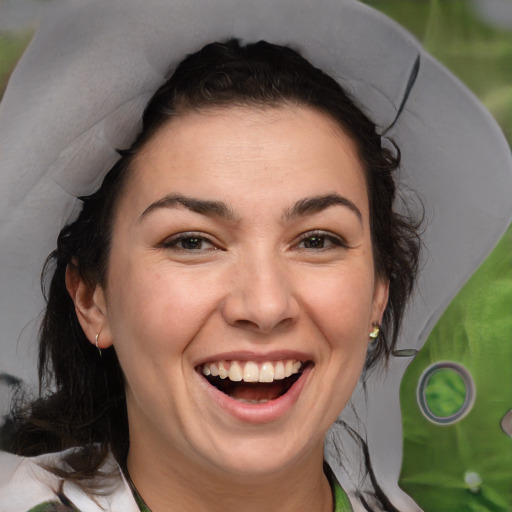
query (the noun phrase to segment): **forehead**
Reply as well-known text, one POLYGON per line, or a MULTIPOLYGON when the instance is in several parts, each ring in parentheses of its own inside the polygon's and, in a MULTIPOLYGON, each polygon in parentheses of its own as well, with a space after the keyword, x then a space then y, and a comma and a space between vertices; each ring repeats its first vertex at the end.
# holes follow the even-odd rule
POLYGON ((190 193, 197 197, 214 198, 236 203, 254 201, 270 196, 279 204, 295 200, 301 196, 319 195, 334 192, 351 195, 360 202, 363 213, 367 208, 365 175, 354 142, 332 118, 311 108, 287 105, 267 108, 234 107, 187 113, 174 118, 158 130, 151 140, 139 151, 134 160, 126 192, 132 201, 141 202, 139 208, 144 208, 144 202, 155 200, 157 195, 171 192, 190 193))

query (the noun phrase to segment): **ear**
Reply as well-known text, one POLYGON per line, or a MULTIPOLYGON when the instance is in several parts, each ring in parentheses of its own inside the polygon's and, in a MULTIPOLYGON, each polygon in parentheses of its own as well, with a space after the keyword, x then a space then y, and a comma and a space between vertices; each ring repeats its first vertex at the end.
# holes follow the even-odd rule
POLYGON ((101 349, 107 348, 112 345, 112 338, 109 327, 105 297, 103 288, 99 284, 92 285, 81 276, 76 266, 70 263, 66 269, 65 281, 68 292, 75 305, 75 311, 80 324, 87 338, 92 344, 96 344, 96 337, 98 346, 101 349))
POLYGON ((371 321, 372 323, 372 327, 377 325, 380 326, 382 322, 383 315, 386 308, 388 302, 389 292, 389 281, 377 277, 376 279, 373 298, 372 311, 371 321))

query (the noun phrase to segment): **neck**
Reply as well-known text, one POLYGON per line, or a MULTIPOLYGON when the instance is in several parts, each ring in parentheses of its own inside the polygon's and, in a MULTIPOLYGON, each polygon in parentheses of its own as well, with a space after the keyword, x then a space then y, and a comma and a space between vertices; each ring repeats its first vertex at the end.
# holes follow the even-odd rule
POLYGON ((184 465, 174 453, 172 458, 146 460, 142 452, 130 449, 127 462, 128 470, 134 486, 152 512, 194 512, 198 510, 209 512, 260 512, 264 510, 274 512, 333 512, 332 494, 328 480, 323 471, 323 449, 313 457, 308 457, 286 469, 269 475, 234 475, 206 469, 200 466, 193 467, 188 460, 184 465))

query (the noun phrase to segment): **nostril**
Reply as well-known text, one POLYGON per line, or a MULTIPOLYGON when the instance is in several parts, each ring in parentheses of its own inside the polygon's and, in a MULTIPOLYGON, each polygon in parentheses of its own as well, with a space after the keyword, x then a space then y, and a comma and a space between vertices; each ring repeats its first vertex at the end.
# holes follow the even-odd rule
POLYGON ((258 331, 264 333, 272 332, 278 326, 282 327, 291 325, 300 312, 299 304, 285 278, 273 272, 255 268, 248 279, 240 277, 233 285, 221 306, 224 319, 229 325, 258 331))
POLYGON ((249 328, 258 329, 259 327, 257 323, 253 322, 254 321, 239 319, 241 320, 236 320, 234 323, 235 326, 242 328, 249 328))
POLYGON ((277 330, 289 328, 291 326, 295 323, 295 320, 291 318, 284 318, 276 323, 270 322, 258 322, 250 320, 244 319, 236 320, 233 324, 237 327, 249 330, 253 330, 265 333, 275 332, 277 330))

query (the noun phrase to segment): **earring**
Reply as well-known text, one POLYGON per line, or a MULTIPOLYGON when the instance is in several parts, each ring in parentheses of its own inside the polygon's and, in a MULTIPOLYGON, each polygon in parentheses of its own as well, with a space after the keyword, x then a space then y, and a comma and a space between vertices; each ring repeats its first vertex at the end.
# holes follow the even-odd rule
POLYGON ((376 341, 376 340, 378 337, 380 331, 380 327, 377 325, 375 325, 372 331, 369 335, 370 338, 372 342, 376 341))
POLYGON ((99 348, 98 343, 99 333, 97 333, 95 337, 95 344, 101 358, 102 355, 102 352, 100 346, 99 348))

